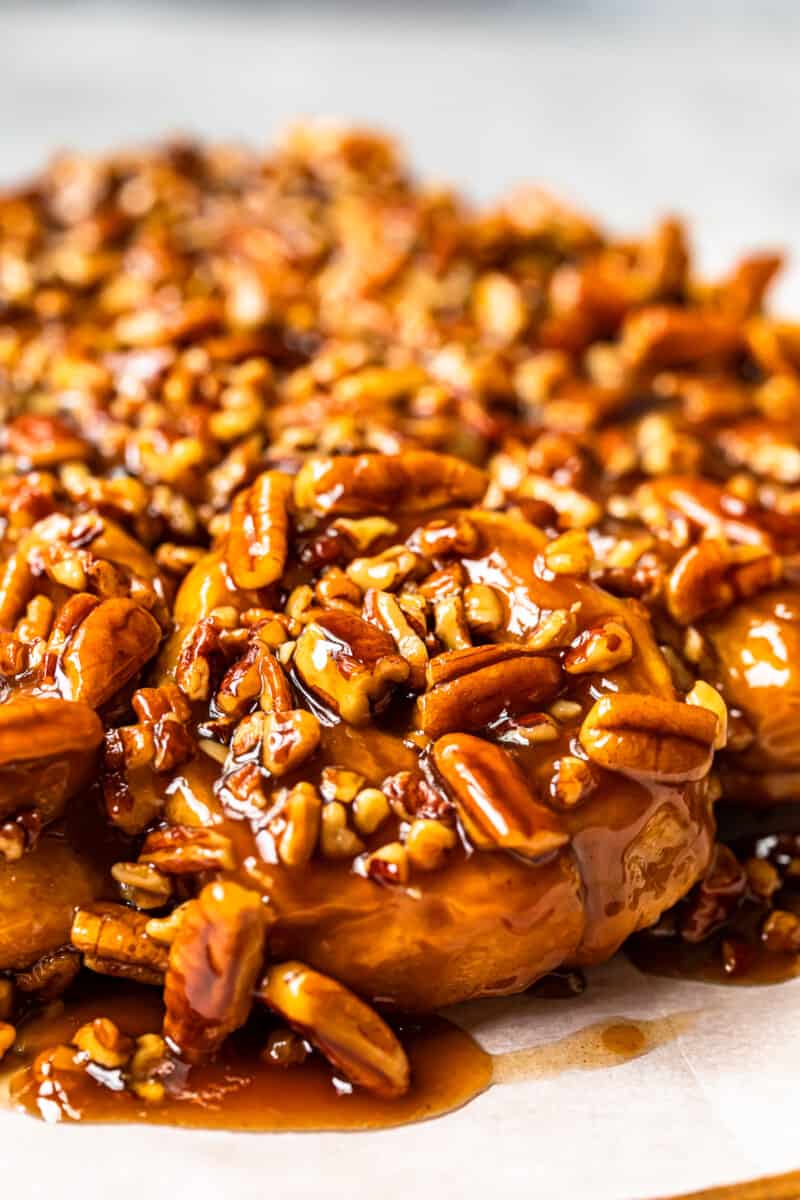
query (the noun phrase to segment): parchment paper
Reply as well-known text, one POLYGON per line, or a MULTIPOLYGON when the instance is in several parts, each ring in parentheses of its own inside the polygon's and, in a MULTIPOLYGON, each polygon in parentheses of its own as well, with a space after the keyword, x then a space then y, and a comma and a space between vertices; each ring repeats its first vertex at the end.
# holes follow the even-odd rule
POLYGON ((418 1125, 374 1133, 326 1134, 227 1134, 132 1126, 45 1126, 26 1117, 0 1112, 0 1186, 3 1197, 80 1197, 84 1200, 212 1200, 318 1200, 334 1198, 493 1200, 574 1197, 589 1200, 645 1200, 800 1168, 800 1119, 796 1102, 800 1071, 800 981, 765 988, 735 988, 645 976, 621 958, 590 973, 588 991, 577 999, 554 1001, 525 997, 464 1005, 453 1013, 493 1054, 540 1047, 537 1053, 499 1060, 499 1082, 458 1112, 418 1125), (595 1034, 578 1031, 631 1018, 646 1034, 643 1054, 615 1065, 598 1065, 595 1034))

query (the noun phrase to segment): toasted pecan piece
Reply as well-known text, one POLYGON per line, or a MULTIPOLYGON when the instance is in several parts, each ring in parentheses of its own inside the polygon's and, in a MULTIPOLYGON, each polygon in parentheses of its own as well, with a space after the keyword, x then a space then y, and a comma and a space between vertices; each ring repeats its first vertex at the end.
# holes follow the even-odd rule
POLYGON ((552 853, 568 843, 569 835, 559 816, 538 800, 520 768, 508 752, 494 744, 461 732, 442 737, 434 745, 433 756, 436 767, 448 787, 467 837, 476 848, 486 850, 511 850, 530 858, 537 859, 552 853))
POLYGON ((561 681, 561 671, 557 662, 517 644, 474 646, 446 652, 430 660, 427 669, 429 688, 417 701, 416 714, 421 729, 433 739, 456 729, 473 730, 481 729, 505 710, 512 714, 531 712, 554 697, 561 681))
POLYGON ((239 587, 256 589, 268 586, 280 578, 284 570, 288 547, 289 523, 288 505, 292 491, 291 478, 279 472, 264 472, 251 486, 238 494, 232 504, 226 556, 233 580, 239 587))
POLYGON ((257 988, 259 998, 288 1022, 290 1026, 312 1042, 330 1062, 355 1084, 384 1098, 395 1098, 408 1090, 410 1070, 405 1052, 394 1034, 377 1013, 337 981, 299 962, 291 961, 271 966, 257 988))
POLYGON ((265 912, 260 896, 231 881, 217 881, 206 886, 186 908, 169 952, 169 963, 165 980, 165 1036, 189 1062, 199 1062, 213 1052, 232 1031, 244 1024, 250 1010, 254 986, 262 965, 266 927, 265 912))
POLYGON ((396 456, 365 454, 348 457, 311 459, 302 467, 295 480, 294 499, 298 509, 307 509, 321 515, 332 513, 350 516, 369 515, 399 511, 422 512, 453 504, 478 502, 486 489, 487 479, 482 471, 459 459, 423 451, 409 451, 396 456))
POLYGON ((586 753, 596 765, 640 777, 660 779, 667 783, 701 779, 709 770, 717 734, 717 717, 708 709, 648 695, 619 693, 598 699, 581 725, 579 740, 586 753))

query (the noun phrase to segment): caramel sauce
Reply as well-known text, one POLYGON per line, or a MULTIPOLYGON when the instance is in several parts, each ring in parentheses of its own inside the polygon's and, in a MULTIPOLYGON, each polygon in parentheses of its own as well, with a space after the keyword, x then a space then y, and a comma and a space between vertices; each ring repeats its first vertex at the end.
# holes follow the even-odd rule
POLYGON ((764 986, 786 982, 800 975, 800 954, 770 952, 756 945, 748 945, 744 956, 739 958, 734 971, 726 970, 719 937, 713 937, 702 943, 690 944, 677 937, 661 937, 650 934, 643 934, 628 940, 625 950, 632 963, 641 971, 658 976, 719 984, 741 986, 764 986))
POLYGON ((242 1131, 359 1130, 383 1128, 424 1120, 456 1109, 485 1089, 492 1080, 492 1060, 467 1033, 440 1017, 406 1024, 398 1029, 411 1064, 412 1084, 406 1096, 389 1101, 352 1087, 315 1053, 301 1065, 287 1068, 263 1061, 258 1055, 266 1040, 266 1027, 256 1022, 228 1041, 219 1056, 206 1066, 178 1069, 166 1080, 167 1098, 161 1103, 146 1103, 125 1089, 115 1071, 101 1071, 95 1079, 82 1070, 56 1072, 52 1081, 37 1082, 30 1064, 42 1050, 70 1040, 79 1026, 99 1015, 111 1017, 126 1034, 137 1035, 159 1029, 163 1010, 158 993, 151 989, 106 983, 45 1015, 31 1019, 21 1030, 18 1043, 4 1064, 9 1106, 52 1123, 64 1121, 127 1122, 242 1131))
POLYGON ((493 1083, 503 1083, 554 1077, 570 1070, 594 1070, 615 1067, 639 1057, 672 1040, 691 1027, 695 1014, 687 1012, 653 1020, 632 1021, 621 1017, 592 1024, 556 1041, 494 1055, 493 1083))

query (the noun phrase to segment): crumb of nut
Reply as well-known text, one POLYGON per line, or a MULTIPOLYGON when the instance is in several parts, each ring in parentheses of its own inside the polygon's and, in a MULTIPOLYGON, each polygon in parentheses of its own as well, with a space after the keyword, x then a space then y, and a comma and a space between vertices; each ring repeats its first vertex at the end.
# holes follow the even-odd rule
POLYGON ((548 710, 551 716, 557 721, 561 723, 568 723, 578 718, 583 713, 583 708, 579 703, 562 698, 555 701, 550 705, 548 710))
POLYGON ((381 883, 392 884, 406 884, 409 876, 409 857, 406 847, 400 842, 390 842, 370 854, 366 855, 360 867, 367 877, 381 883))
POLYGON ((564 756, 555 765, 555 769, 551 784, 551 797, 562 808, 573 808, 587 798, 595 788, 597 779, 590 763, 575 756, 564 756))
POLYGON ((91 1060, 101 1066, 112 1069, 124 1066, 129 1060, 133 1051, 133 1040, 121 1032, 114 1022, 107 1018, 100 1017, 80 1027, 73 1037, 73 1044, 91 1060))
POLYGON ((548 544, 543 553, 544 564, 552 574, 576 577, 585 577, 593 564, 594 554, 588 535, 584 529, 571 529, 548 544))
POLYGON ((774 909, 767 917, 762 925, 761 938, 766 948, 771 952, 794 953, 800 952, 800 919, 794 913, 779 909, 774 909))
POLYGON ((486 636, 497 631, 503 625, 503 610, 497 591, 487 584, 470 584, 465 588, 463 597, 466 621, 471 631, 482 636, 486 636))
POLYGON ((568 649, 563 661, 564 670, 571 674, 576 675, 592 672, 607 672, 630 661, 633 656, 633 641, 627 628, 621 620, 606 620, 595 626, 584 630, 568 649))
POLYGON ((724 748, 727 742, 728 711, 724 700, 717 690, 703 680, 698 680, 686 696, 687 703, 705 708, 711 711, 717 719, 717 732, 714 744, 716 750, 724 748))
POLYGON ((309 1043, 298 1034, 287 1028, 280 1028, 272 1031, 269 1035, 261 1056, 264 1061, 284 1068, 300 1065, 305 1061, 311 1051, 309 1043))
POLYGON ((140 909, 160 908, 166 904, 172 893, 172 884, 169 878, 156 868, 146 863, 118 862, 111 867, 111 875, 118 885, 122 898, 140 909))
POLYGON ((335 766, 323 768, 319 790, 325 800, 334 800, 346 803, 352 802, 365 782, 363 776, 355 771, 335 766))
POLYGON ((149 938, 168 946, 172 944, 185 914, 187 902, 173 909, 169 914, 161 918, 150 918, 145 925, 145 932, 149 938))
POLYGON ((347 824, 347 810, 343 804, 337 801, 330 801, 322 807, 320 842, 323 855, 328 858, 343 858, 354 857, 364 849, 362 841, 347 824))
POLYGON ((700 662, 706 652, 705 642, 703 636, 697 628, 693 626, 689 626, 685 632, 683 652, 686 660, 696 665, 700 662))
POLYGON ((360 790, 354 798, 352 808, 354 821, 360 833, 366 836, 374 833, 390 813, 390 807, 388 799, 382 790, 372 787, 367 787, 360 790))
POLYGON ((308 782, 300 781, 291 788, 286 798, 285 805, 286 825, 278 843, 278 851, 281 861, 288 866, 300 866, 308 862, 313 855, 319 835, 322 803, 316 788, 308 782))
POLYGON ((13 1025, 5 1021, 0 1020, 0 1060, 4 1059, 3 1058, 13 1045, 16 1038, 16 1030, 13 1025))
POLYGON ((166 1091, 164 1084, 154 1076, 160 1067, 167 1061, 168 1055, 167 1044, 162 1036, 155 1034, 145 1034, 137 1038, 128 1069, 130 1089, 141 1099, 148 1103, 161 1103, 165 1097, 166 1091))
POLYGON ((434 870, 442 864, 448 852, 456 846, 458 838, 455 831, 441 821, 428 819, 419 819, 412 822, 405 835, 404 843, 411 865, 422 870, 434 870))
POLYGON ((781 879, 778 871, 773 864, 765 859, 754 857, 750 857, 745 863, 745 868, 747 875, 750 891, 760 899, 769 900, 781 886, 781 879))

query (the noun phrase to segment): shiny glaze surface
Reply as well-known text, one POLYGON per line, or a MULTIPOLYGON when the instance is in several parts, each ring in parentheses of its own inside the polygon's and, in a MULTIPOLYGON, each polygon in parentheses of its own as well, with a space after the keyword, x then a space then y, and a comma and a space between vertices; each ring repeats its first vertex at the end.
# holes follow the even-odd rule
POLYGON ((17 1047, 3 1066, 11 1107, 49 1122, 113 1122, 159 1124, 190 1128, 253 1131, 308 1130, 361 1130, 383 1128, 424 1120, 458 1108, 490 1085, 492 1070, 491 1058, 462 1030, 441 1018, 429 1018, 423 1023, 406 1022, 401 1034, 412 1065, 412 1087, 405 1096, 388 1101, 354 1088, 316 1054, 299 1066, 281 1067, 260 1058, 269 1026, 256 1022, 230 1040, 215 1060, 191 1069, 177 1065, 174 1073, 165 1079, 168 1094, 161 1104, 145 1103, 120 1086, 113 1071, 98 1070, 97 1080, 81 1071, 56 1070, 49 1080, 37 1083, 29 1063, 43 1049, 68 1040, 81 1024, 97 1015, 110 1016, 124 1032, 136 1035, 159 1028, 163 1009, 156 991, 99 982, 82 998, 68 1002, 65 1010, 31 1020, 22 1030, 17 1047))
MULTIPOLYGON (((665 785, 601 770, 597 788, 581 805, 562 815, 571 835, 571 848, 533 864, 509 854, 457 850, 446 865, 404 886, 379 887, 352 872, 349 864, 314 860, 305 868, 288 868, 276 861, 270 839, 246 813, 233 811, 220 791, 218 766, 205 756, 180 769, 166 786, 166 817, 174 823, 211 819, 235 841, 242 879, 268 896, 278 919, 270 936, 277 953, 300 957, 359 991, 402 1008, 425 1009, 474 997, 520 990, 563 962, 593 962, 609 956, 632 931, 651 922, 689 887, 708 861, 713 820, 704 784, 665 785)), ((597 695, 627 690, 671 697, 674 693, 667 666, 657 650, 645 614, 588 583, 566 577, 548 578, 532 568, 546 541, 538 530, 502 515, 472 511, 469 518, 480 531, 483 550, 463 562, 471 581, 494 584, 502 598, 505 619, 494 640, 521 643, 545 611, 580 603, 579 629, 622 613, 634 639, 633 660, 604 676, 591 674, 571 679, 568 695, 580 705, 580 713, 562 725, 556 740, 512 750, 539 794, 547 796, 554 760, 574 751, 581 720, 597 695)), ((317 782, 325 764, 345 763, 377 787, 390 772, 417 767, 421 760, 408 707, 400 704, 365 727, 354 728, 329 717, 323 720, 320 750, 297 774, 280 780, 289 785, 297 778, 317 782)), ((177 598, 175 614, 196 620, 210 607, 248 602, 231 587, 221 560, 213 555, 190 574, 177 598)), ((161 671, 170 674, 181 634, 161 657, 161 671)), ((416 523, 406 516, 404 533, 412 533, 416 523)))

